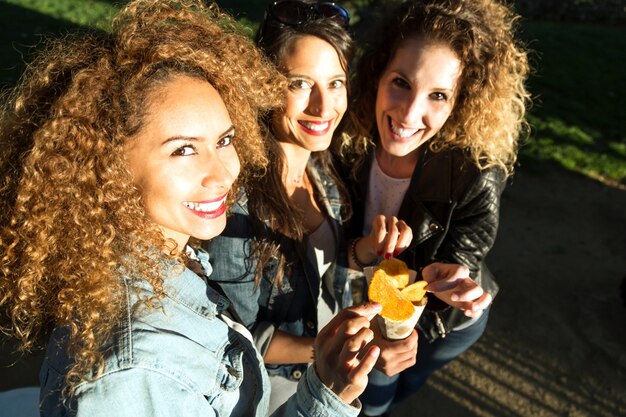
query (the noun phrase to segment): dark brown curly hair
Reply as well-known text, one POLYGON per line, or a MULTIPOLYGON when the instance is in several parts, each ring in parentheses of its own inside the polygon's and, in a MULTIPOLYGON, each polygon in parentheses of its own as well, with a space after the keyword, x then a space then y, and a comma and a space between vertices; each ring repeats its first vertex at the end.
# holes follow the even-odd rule
MULTIPOLYGON (((6 330, 20 339, 24 350, 32 348, 51 326, 65 326, 72 332, 68 350, 75 362, 67 377, 70 389, 103 366, 101 347, 120 317, 121 274, 149 281, 158 297, 162 295, 163 281, 153 249, 158 247, 182 263, 185 257, 172 241, 166 241, 157 227, 147 216, 124 155, 124 144, 142 129, 149 93, 176 75, 188 75, 208 81, 220 94, 241 140, 234 142, 243 167, 238 186, 246 182, 249 173, 267 164, 259 119, 266 111, 281 105, 285 81, 246 37, 240 33, 233 20, 214 5, 206 6, 203 1, 136 0, 128 4, 116 17, 111 34, 79 34, 51 41, 25 72, 16 88, 4 96, 0 132, 0 304, 13 325, 6 330)), ((237 184, 231 192, 231 199, 237 192, 237 184)))
POLYGON ((418 38, 447 45, 455 52, 462 64, 462 71, 459 90, 452 113, 439 133, 428 144, 433 151, 452 147, 465 150, 480 169, 496 166, 511 175, 516 158, 518 139, 528 131, 524 116, 530 98, 525 86, 529 68, 526 49, 515 36, 518 17, 508 5, 496 0, 413 0, 401 4, 386 19, 382 28, 375 32, 379 36, 367 46, 359 60, 354 88, 354 100, 351 104, 347 127, 342 136, 340 154, 357 169, 377 135, 375 117, 376 86, 380 77, 402 43, 408 38, 418 38))
MULTIPOLYGON (((255 220, 255 240, 252 255, 258 261, 254 279, 258 284, 263 276, 267 264, 278 260, 278 264, 271 274, 275 284, 281 287, 284 275, 289 275, 290 264, 281 248, 280 241, 287 240, 301 242, 305 237, 304 218, 305 214, 290 200, 284 183, 285 157, 279 142, 273 135, 269 135, 266 142, 269 159, 264 175, 259 175, 255 181, 246 189, 250 214, 255 220)), ((284 71, 283 64, 293 44, 299 39, 306 37, 314 37, 324 41, 331 45, 337 54, 342 69, 348 74, 353 52, 352 40, 348 30, 333 20, 321 17, 308 20, 298 25, 286 25, 275 20, 267 13, 262 24, 263 36, 257 35, 257 44, 267 57, 279 70, 284 71)), ((350 216, 349 199, 348 194, 333 164, 332 156, 329 149, 312 153, 310 158, 315 168, 321 171, 334 180, 342 200, 342 215, 345 219, 350 216)), ((270 114, 262 120, 267 131, 272 131, 272 118, 270 114)), ((287 90, 282 94, 287 95, 287 90)))

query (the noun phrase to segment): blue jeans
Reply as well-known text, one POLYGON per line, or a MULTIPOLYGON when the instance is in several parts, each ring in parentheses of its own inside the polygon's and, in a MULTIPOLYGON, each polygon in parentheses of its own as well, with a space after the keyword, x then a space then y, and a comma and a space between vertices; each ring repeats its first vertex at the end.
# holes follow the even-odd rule
POLYGON ((363 414, 370 416, 376 416, 384 413, 404 399, 416 392, 433 372, 442 367, 465 351, 475 343, 484 332, 488 319, 489 309, 486 309, 478 320, 470 326, 462 330, 450 332, 445 338, 438 338, 430 344, 420 331, 417 357, 417 361, 415 365, 394 376, 390 377, 375 369, 369 374, 369 382, 367 388, 360 397, 363 407, 363 414))

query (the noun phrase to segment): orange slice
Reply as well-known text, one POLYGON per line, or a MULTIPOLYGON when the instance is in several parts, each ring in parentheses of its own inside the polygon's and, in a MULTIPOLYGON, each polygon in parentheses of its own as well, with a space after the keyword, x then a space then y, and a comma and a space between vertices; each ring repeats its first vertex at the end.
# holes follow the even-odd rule
POLYGON ((386 259, 381 261, 378 268, 384 270, 386 274, 390 277, 394 284, 395 288, 403 288, 407 286, 409 282, 409 270, 407 265, 404 261, 394 258, 386 259))
POLYGON ((412 302, 419 303, 426 294, 427 281, 421 280, 413 283, 400 290, 401 295, 412 302))
POLYGON ((377 269, 373 275, 368 290, 368 296, 371 301, 377 302, 382 305, 382 310, 380 314, 384 318, 395 321, 404 321, 410 318, 415 310, 413 304, 407 299, 403 297, 392 281, 382 269, 377 269))

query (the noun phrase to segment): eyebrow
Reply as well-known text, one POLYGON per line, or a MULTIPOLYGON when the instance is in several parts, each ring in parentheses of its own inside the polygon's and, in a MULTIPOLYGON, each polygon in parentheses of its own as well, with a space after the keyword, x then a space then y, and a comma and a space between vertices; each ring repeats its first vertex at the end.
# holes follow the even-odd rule
MULTIPOLYGON (((164 145, 171 142, 178 141, 191 141, 195 142, 199 141, 199 138, 194 136, 172 136, 163 141, 161 145, 164 145)), ((236 128, 232 125, 222 133, 219 135, 219 139, 229 135, 234 133, 235 129, 236 128)))
MULTIPOLYGON (((400 70, 390 70, 391 73, 394 73, 398 75, 407 80, 411 81, 411 83, 414 83, 414 81, 400 70)), ((436 91, 440 91, 449 93, 453 93, 455 89, 454 88, 456 85, 452 88, 436 87, 432 90, 436 91)))
MULTIPOLYGON (((313 78, 307 75, 303 74, 290 74, 286 76, 288 77, 286 78, 291 79, 301 78, 313 81, 313 78)), ((346 74, 341 73, 333 76, 329 77, 329 79, 343 78, 347 78, 346 74)))

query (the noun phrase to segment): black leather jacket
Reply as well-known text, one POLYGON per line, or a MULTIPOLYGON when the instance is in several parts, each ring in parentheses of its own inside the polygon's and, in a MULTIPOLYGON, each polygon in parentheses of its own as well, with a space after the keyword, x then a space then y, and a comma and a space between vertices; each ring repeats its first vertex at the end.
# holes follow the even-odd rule
MULTIPOLYGON (((417 270, 433 262, 461 263, 468 266, 474 279, 494 298, 499 288, 483 260, 494 243, 498 226, 500 198, 507 179, 502 169, 494 168, 480 170, 459 150, 445 150, 436 153, 426 149, 414 172, 397 217, 406 222, 413 230, 413 239, 410 247, 399 256, 413 269, 417 270)), ((429 304, 418 325, 430 340, 443 337, 452 329, 469 319, 459 310, 450 307, 434 297, 430 297, 429 304)), ((366 163, 360 169, 357 182, 350 186, 354 214, 352 220, 351 234, 355 236, 360 234, 363 224, 364 209, 371 165, 374 156, 372 151, 366 163)))

